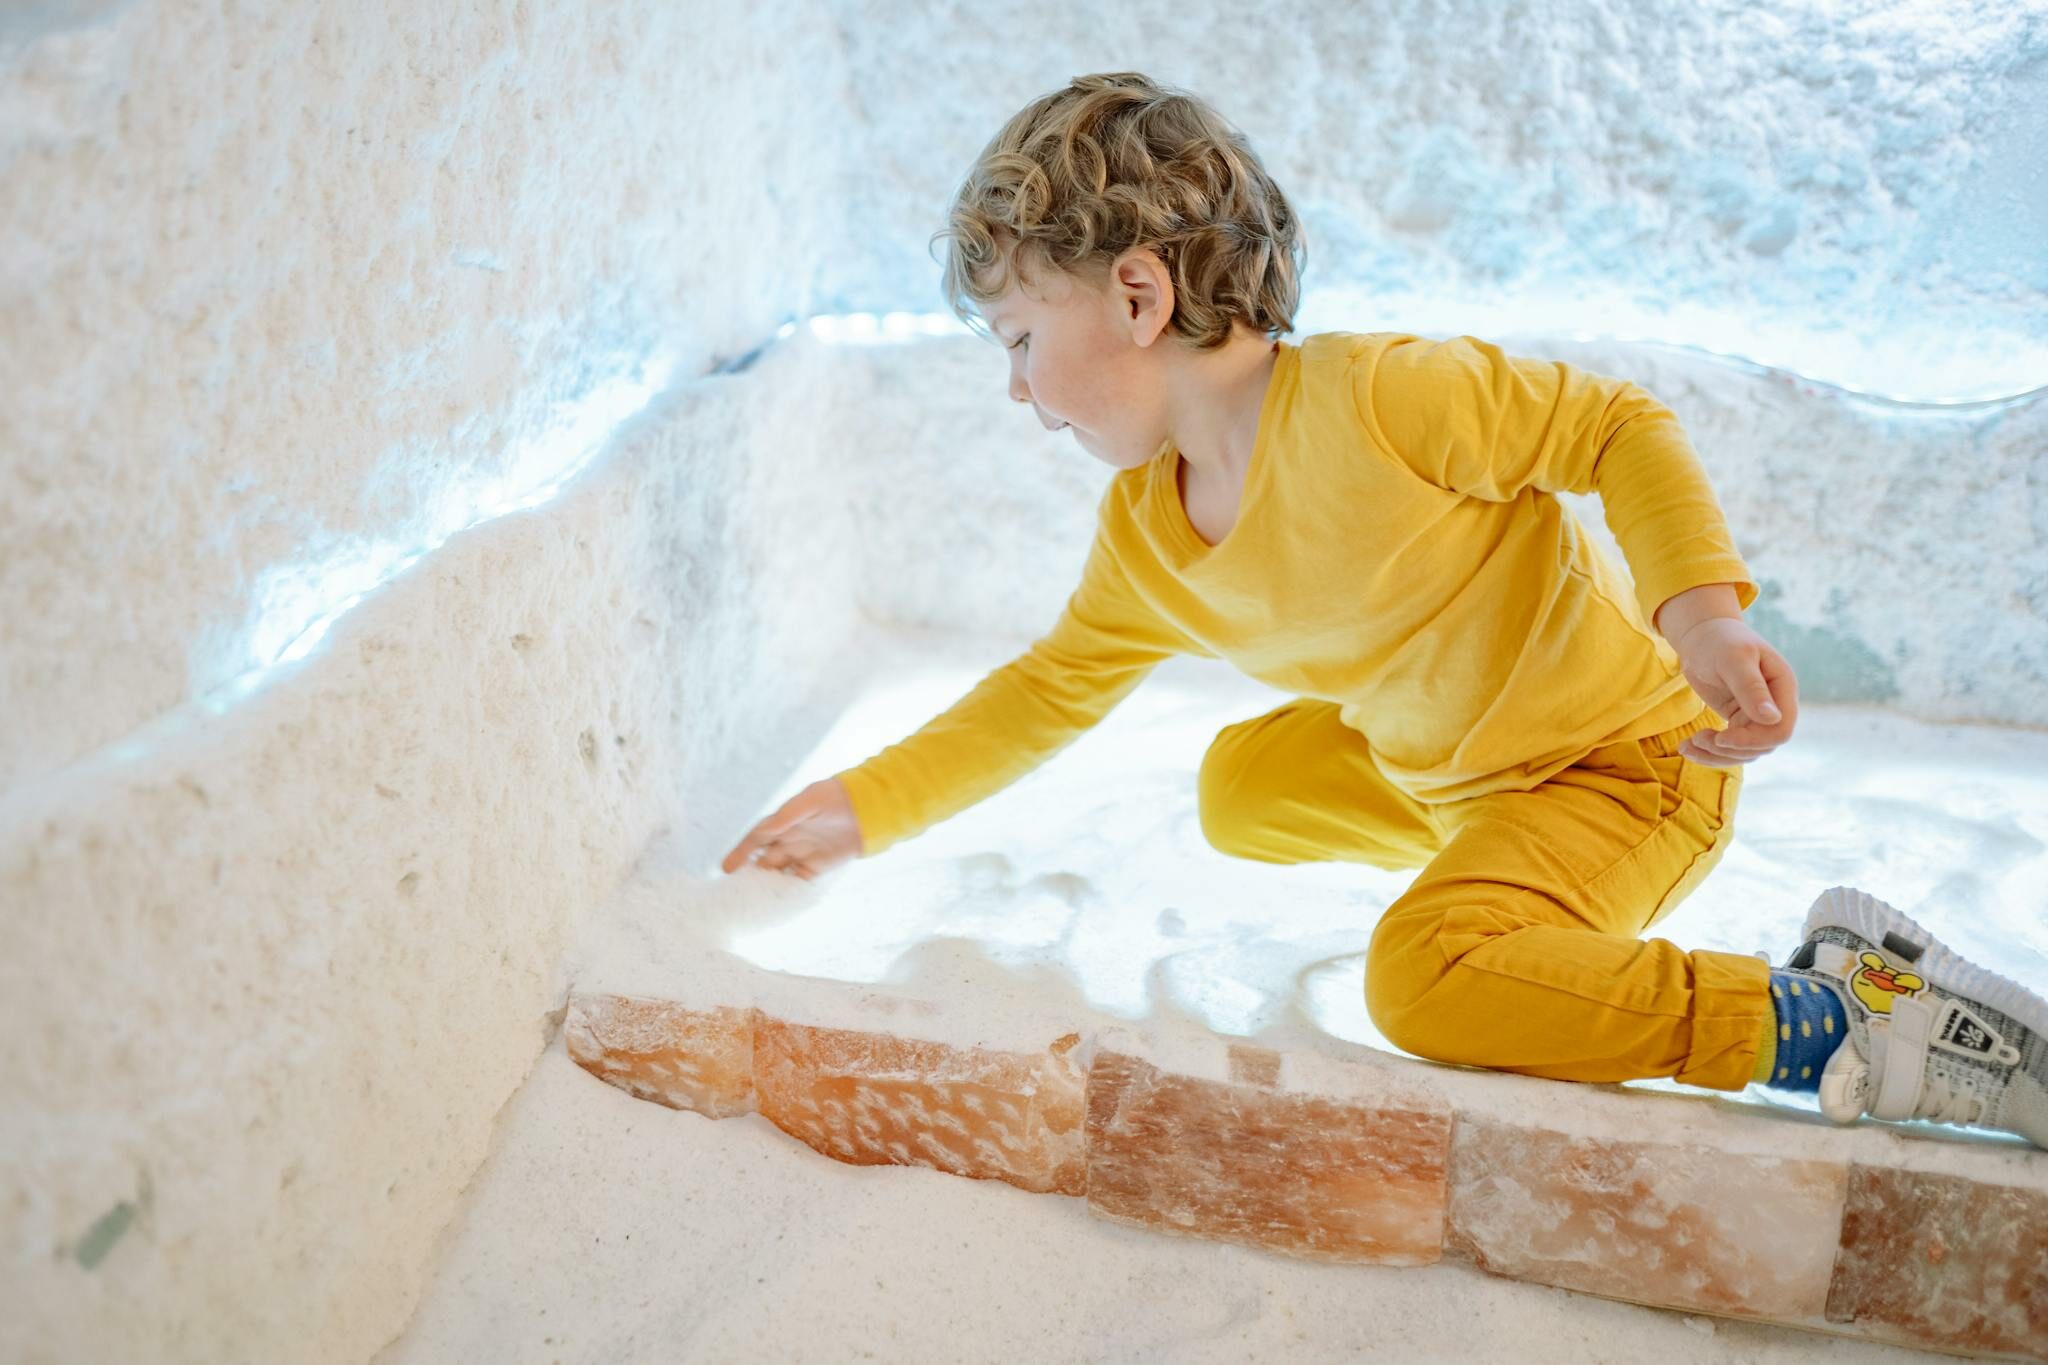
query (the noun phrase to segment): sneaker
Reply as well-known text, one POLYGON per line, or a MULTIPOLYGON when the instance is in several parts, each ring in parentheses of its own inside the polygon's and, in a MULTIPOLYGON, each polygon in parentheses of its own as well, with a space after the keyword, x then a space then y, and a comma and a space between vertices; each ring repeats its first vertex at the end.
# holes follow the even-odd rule
POLYGON ((1835 886, 1819 896, 1807 916, 1803 943, 1783 969, 1830 984, 1845 1003, 1849 1034, 1823 1068, 1818 1096, 1821 1113, 1839 1123, 1853 1122, 1865 1113, 1886 1120, 1923 1120, 2009 1132, 2048 1149, 2048 1001, 2018 984, 1966 961, 1910 918, 1880 900, 1851 888, 1835 886))

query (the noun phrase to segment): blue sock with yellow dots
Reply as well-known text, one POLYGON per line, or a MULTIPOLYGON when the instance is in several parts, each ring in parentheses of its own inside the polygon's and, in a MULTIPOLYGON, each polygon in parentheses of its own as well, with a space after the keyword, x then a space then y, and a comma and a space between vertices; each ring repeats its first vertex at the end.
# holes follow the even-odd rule
POLYGON ((1823 1065, 1846 1037, 1846 1004, 1832 986, 1809 975, 1772 970, 1769 977, 1774 1018, 1766 1021, 1765 1034, 1752 1080, 1778 1089, 1818 1092, 1823 1065))

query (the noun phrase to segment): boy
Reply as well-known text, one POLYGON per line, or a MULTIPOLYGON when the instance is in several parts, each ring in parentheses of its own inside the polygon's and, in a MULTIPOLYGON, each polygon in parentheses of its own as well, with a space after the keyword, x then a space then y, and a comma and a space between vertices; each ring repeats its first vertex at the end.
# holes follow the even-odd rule
POLYGON ((2048 1001, 1966 962, 1900 912, 1847 887, 1822 894, 1787 965, 1640 938, 1715 867, 1730 842, 1745 764, 1788 740, 1799 710, 1793 670, 1741 617, 1758 594, 1676 417, 1636 384, 1508 354, 1478 339, 1331 332, 1290 344, 1302 238, 1290 205, 1238 133, 1201 102, 1130 72, 1082 77, 1025 107, 984 150, 952 208, 946 291, 963 320, 970 301, 1011 356, 1010 396, 1114 469, 1080 585, 1047 635, 907 740, 796 795, 726 855, 809 879, 850 857, 872 855, 1008 785, 1097 722, 1169 654, 1216 656, 1297 698, 1221 732, 1202 762, 1198 797, 1204 834, 1223 852, 1276 863, 1338 858, 1422 871, 1373 932, 1364 990, 1384 1036, 1420 1057, 1562 1079, 1605 1082, 1657 1075, 1724 1091, 1755 1084, 1814 1092, 1829 1118, 1921 1118, 2007 1131, 2048 1147, 2048 1001), (1596 493, 1636 580, 1632 591, 1553 493, 1596 493))

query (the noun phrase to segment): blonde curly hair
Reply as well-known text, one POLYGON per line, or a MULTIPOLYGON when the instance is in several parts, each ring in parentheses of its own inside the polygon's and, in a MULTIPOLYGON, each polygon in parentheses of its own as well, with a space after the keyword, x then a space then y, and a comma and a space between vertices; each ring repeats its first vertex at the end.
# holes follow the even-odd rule
POLYGON ((1200 99, 1131 71, 1080 76, 1013 115, 981 152, 950 206, 948 226, 930 240, 950 239, 942 285, 949 307, 972 330, 991 335, 971 306, 991 304, 1016 284, 1027 288, 1051 269, 1103 285, 1115 259, 1136 246, 1154 249, 1170 273, 1176 301, 1170 330, 1196 349, 1221 347, 1239 319, 1269 338, 1291 331, 1298 298, 1304 235, 1291 206, 1240 132, 1200 99))

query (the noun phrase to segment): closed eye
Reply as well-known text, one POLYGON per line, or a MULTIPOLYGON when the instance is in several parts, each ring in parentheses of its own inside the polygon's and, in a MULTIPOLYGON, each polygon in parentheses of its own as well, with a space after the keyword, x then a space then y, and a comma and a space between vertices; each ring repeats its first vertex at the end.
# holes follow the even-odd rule
POLYGON ((1019 337, 1018 341, 1007 348, 1013 350, 1022 347, 1028 339, 1028 334, 1019 337))

